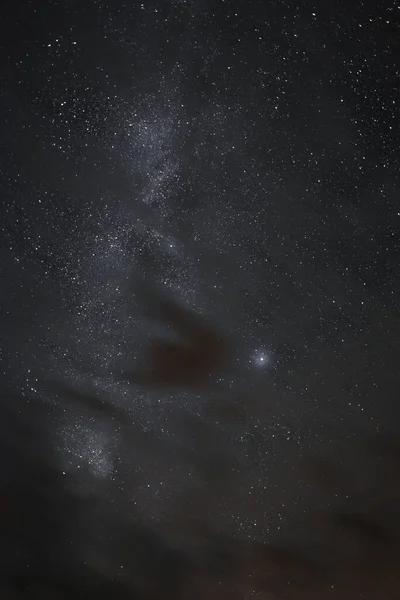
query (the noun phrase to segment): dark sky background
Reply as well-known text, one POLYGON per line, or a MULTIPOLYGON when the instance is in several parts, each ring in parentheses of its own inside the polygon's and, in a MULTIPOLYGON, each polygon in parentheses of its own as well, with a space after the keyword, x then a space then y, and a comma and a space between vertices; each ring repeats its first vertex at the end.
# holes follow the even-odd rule
POLYGON ((209 510, 221 527, 247 539, 276 534, 304 504, 317 497, 300 462, 310 453, 341 452, 349 460, 355 440, 386 430, 398 422, 400 203, 399 162, 399 6, 393 2, 298 2, 199 0, 119 1, 3 2, 2 6, 0 111, 1 115, 1 308, 3 410, 12 405, 22 419, 44 403, 53 465, 73 481, 84 473, 82 485, 106 495, 110 504, 155 521, 189 488, 203 485, 189 457, 192 439, 185 419, 202 417, 206 397, 230 394, 247 406, 248 419, 231 426, 221 426, 210 444, 236 458, 234 488, 209 510), (116 369, 145 354, 148 340, 161 329, 139 292, 143 277, 222 330, 234 348, 234 361, 218 376, 212 392, 149 390, 125 384, 114 375, 116 369), (126 409, 137 436, 148 433, 155 444, 151 451, 127 449, 116 424, 90 416, 46 389, 47 378, 80 391, 93 390, 112 405, 126 409), (133 494, 129 473, 141 474, 133 494))

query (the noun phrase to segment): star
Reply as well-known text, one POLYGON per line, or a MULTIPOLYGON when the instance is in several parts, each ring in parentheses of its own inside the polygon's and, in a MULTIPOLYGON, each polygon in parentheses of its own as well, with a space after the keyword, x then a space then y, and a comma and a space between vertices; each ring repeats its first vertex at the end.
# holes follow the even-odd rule
POLYGON ((270 355, 264 350, 257 350, 252 357, 251 361, 253 365, 254 365, 259 368, 263 368, 269 365, 271 360, 270 355))

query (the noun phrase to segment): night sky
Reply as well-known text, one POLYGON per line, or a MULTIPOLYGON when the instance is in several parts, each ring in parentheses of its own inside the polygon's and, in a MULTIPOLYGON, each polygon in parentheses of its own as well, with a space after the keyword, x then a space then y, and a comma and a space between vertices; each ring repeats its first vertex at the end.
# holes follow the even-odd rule
MULTIPOLYGON (((301 462, 309 456, 336 454, 349 463, 358 439, 392 429, 400 417, 397 399, 399 384, 400 199, 399 104, 400 7, 395 2, 298 2, 219 0, 84 0, 24 2, 2 4, 0 111, 1 115, 1 262, 2 410, 24 423, 40 417, 53 469, 77 493, 98 496, 119 516, 133 513, 146 523, 159 523, 181 503, 203 513, 220 529, 247 540, 275 538, 306 504, 320 501, 301 462), (228 363, 211 376, 209 388, 149 387, 129 382, 120 374, 132 364, 142 364, 154 337, 172 335, 153 311, 149 289, 174 300, 230 343, 228 363), (205 460, 217 463, 220 455, 233 480, 210 505, 195 500, 205 482, 200 470, 205 460), (205 407, 229 395, 247 415, 228 424, 209 415, 205 407), (76 401, 76 394, 94 394, 111 411, 105 418, 76 401), (124 426, 110 413, 124 413, 124 426)), ((107 547, 115 535, 104 525, 101 538, 107 547)), ((21 432, 21 443, 10 436, 8 453, 27 440, 21 432)), ((85 532, 98 527, 82 517, 85 532)))

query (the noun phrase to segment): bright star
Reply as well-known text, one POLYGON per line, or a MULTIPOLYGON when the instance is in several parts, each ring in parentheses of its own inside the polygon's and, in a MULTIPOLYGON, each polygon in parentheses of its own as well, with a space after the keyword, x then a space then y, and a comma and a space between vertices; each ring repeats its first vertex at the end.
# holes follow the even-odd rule
POLYGON ((264 351, 259 350, 254 353, 254 354, 252 358, 252 363, 254 364, 258 367, 265 367, 270 361, 270 356, 264 351))

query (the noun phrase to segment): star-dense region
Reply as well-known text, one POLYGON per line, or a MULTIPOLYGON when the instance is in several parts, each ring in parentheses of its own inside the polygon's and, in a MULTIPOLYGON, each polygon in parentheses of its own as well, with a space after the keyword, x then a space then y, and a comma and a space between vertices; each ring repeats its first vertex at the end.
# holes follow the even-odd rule
MULTIPOLYGON (((221 0, 55 1, 6 3, 2 26, 1 149, 2 407, 23 419, 43 407, 53 469, 78 493, 104 498, 111 511, 158 523, 181 506, 205 513, 214 525, 244 539, 274 538, 315 495, 300 460, 311 452, 330 453, 329 448, 349 448, 357 436, 383 431, 400 417, 397 405, 399 342, 400 189, 399 184, 399 5, 394 2, 292 2, 221 0), (144 364, 152 339, 174 335, 158 318, 141 290, 149 284, 217 329, 232 347, 231 360, 213 377, 209 389, 149 389, 117 375, 132 364, 144 364), (232 482, 209 505, 201 497, 203 462, 220 460, 231 474, 232 482), (228 423, 210 416, 208 406, 222 396, 235 398, 247 416, 228 423), (71 400, 70 396, 88 393, 124 417, 123 423, 71 400)), ((84 520, 105 546, 113 543, 113 531, 95 524, 88 515, 84 520)))

